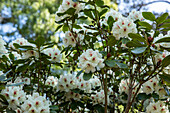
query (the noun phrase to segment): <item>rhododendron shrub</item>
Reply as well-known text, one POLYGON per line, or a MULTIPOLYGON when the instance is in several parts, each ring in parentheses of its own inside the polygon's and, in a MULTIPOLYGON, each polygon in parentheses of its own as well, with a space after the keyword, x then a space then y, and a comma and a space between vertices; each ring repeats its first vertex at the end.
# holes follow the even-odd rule
POLYGON ((169 113, 169 108, 170 66, 170 30, 168 26, 169 24, 168 13, 164 13, 160 17, 156 17, 150 12, 145 12, 135 11, 129 12, 129 16, 125 17, 120 13, 106 6, 102 0, 88 0, 84 1, 74 0, 64 0, 56 13, 56 23, 58 26, 55 31, 64 33, 64 37, 59 40, 63 42, 59 44, 45 41, 45 37, 37 37, 36 40, 28 40, 24 38, 19 38, 7 44, 0 36, 0 83, 2 87, 0 87, 0 111, 3 112, 30 113, 44 113, 67 112, 73 112, 82 113, 86 112, 113 113, 115 112, 120 113, 138 112, 155 113, 169 113))

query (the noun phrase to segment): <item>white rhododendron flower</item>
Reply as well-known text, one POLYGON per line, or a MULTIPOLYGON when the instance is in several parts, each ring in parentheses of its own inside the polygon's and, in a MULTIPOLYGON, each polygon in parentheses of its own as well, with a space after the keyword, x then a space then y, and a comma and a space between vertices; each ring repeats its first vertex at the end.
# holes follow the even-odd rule
POLYGON ((23 46, 28 45, 28 41, 24 38, 17 38, 17 39, 11 42, 10 42, 8 46, 14 49, 15 49, 14 43, 19 44, 17 45, 23 46))
POLYGON ((56 13, 56 18, 55 18, 57 22, 65 18, 71 16, 67 14, 60 16, 58 16, 57 13, 64 13, 66 11, 70 8, 72 8, 76 9, 75 13, 78 14, 80 10, 84 9, 84 4, 78 2, 74 2, 71 0, 63 0, 62 4, 60 5, 57 12, 56 13))
POLYGON ((162 54, 160 53, 156 53, 154 57, 155 59, 155 63, 161 62, 166 56, 170 55, 170 52, 164 50, 162 54))
POLYGON ((143 92, 145 92, 147 94, 153 93, 154 89, 153 87, 153 83, 149 81, 147 81, 147 82, 143 84, 143 90, 142 88, 143 92))
POLYGON ((18 105, 19 107, 21 103, 25 101, 26 97, 25 99, 26 94, 25 93, 21 88, 22 87, 16 86, 9 86, 11 87, 7 87, 1 91, 1 94, 4 95, 7 100, 9 104, 9 106, 7 107, 14 109, 12 110, 16 110, 18 105))
POLYGON ((44 50, 43 49, 43 53, 51 57, 50 61, 56 62, 60 62, 62 58, 62 56, 61 51, 57 48, 48 48, 44 50))
POLYGON ((128 34, 131 33, 137 33, 137 30, 135 22, 134 24, 132 20, 128 19, 123 17, 124 18, 119 19, 118 21, 113 24, 113 26, 112 30, 113 34, 116 38, 118 40, 122 37, 128 37, 128 34))
POLYGON ((23 86, 25 83, 26 85, 30 85, 30 78, 26 77, 22 78, 21 77, 17 77, 14 82, 15 83, 19 83, 24 82, 23 86))
POLYGON ((99 87, 101 86, 101 82, 99 78, 95 76, 93 77, 95 78, 92 78, 89 80, 92 85, 92 88, 99 87))
POLYGON ((106 13, 105 18, 106 24, 108 20, 108 19, 110 16, 113 17, 114 21, 118 21, 119 19, 123 17, 122 14, 112 9, 110 11, 106 13))
POLYGON ((153 94, 151 93, 156 92, 159 96, 161 98, 165 96, 167 94, 164 88, 162 88, 164 87, 159 84, 159 78, 157 77, 155 77, 151 79, 143 84, 142 91, 147 94, 153 94))
POLYGON ((89 49, 87 50, 81 54, 81 56, 77 59, 79 59, 79 63, 78 65, 81 69, 85 70, 86 73, 95 72, 97 68, 98 71, 99 70, 105 66, 104 62, 103 64, 104 60, 103 58, 102 60, 102 56, 97 49, 96 51, 95 49, 95 51, 91 49, 89 49))
MULTIPOLYGON (((93 105, 100 104, 105 104, 105 97, 104 90, 100 90, 99 92, 96 92, 96 94, 92 94, 91 97, 93 104, 93 105)), ((107 104, 109 105, 110 102, 109 97, 109 93, 107 96, 107 104)))
POLYGON ((58 82, 58 78, 53 76, 49 76, 45 82, 45 85, 52 86, 52 87, 56 87, 58 82))
POLYGON ((134 10, 132 10, 129 14, 127 18, 132 19, 134 21, 138 20, 142 21, 144 19, 142 15, 142 12, 134 10))
POLYGON ((51 104, 51 102, 44 97, 39 95, 39 93, 33 93, 32 97, 31 95, 27 95, 27 99, 23 102, 25 103, 21 105, 21 109, 24 113, 28 113, 26 112, 31 113, 50 113, 50 109, 49 107, 51 104))
POLYGON ((37 49, 35 44, 29 43, 26 39, 22 38, 17 38, 17 39, 11 42, 10 42, 8 46, 13 49, 16 49, 14 45, 14 43, 19 44, 21 46, 31 46, 35 49, 31 50, 22 51, 22 58, 25 59, 26 59, 33 56, 37 58, 39 57, 38 51, 37 50, 39 49, 37 49))
POLYGON ((161 102, 163 101, 159 101, 155 103, 155 102, 150 103, 146 108, 146 113, 169 113, 168 106, 165 106, 165 103, 161 102))
POLYGON ((73 34, 69 31, 68 30, 65 34, 65 37, 63 37, 63 42, 66 48, 67 47, 70 45, 74 47, 75 47, 77 42, 80 42, 81 45, 84 38, 84 35, 80 34, 75 34, 75 36, 73 36, 73 34))
POLYGON ((0 36, 0 57, 4 54, 8 52, 8 51, 5 46, 6 44, 7 43, 3 40, 1 34, 0 36))
POLYGON ((60 76, 59 81, 58 79, 57 90, 64 91, 68 92, 71 88, 72 89, 76 88, 76 76, 71 74, 67 74, 69 75, 64 75, 60 76))
POLYGON ((82 96, 78 93, 75 93, 71 91, 67 92, 66 91, 65 98, 66 96, 66 101, 70 101, 72 99, 80 101, 78 100, 80 100, 82 96))
MULTIPOLYGON (((128 96, 129 90, 129 79, 122 79, 119 86, 119 93, 122 94, 123 92, 127 94, 128 96)), ((138 86, 136 87, 134 87, 132 91, 132 95, 134 95, 136 91, 138 86)), ((136 81, 133 85, 134 86, 138 85, 137 84, 136 81)), ((139 90, 138 94, 140 92, 139 90)))

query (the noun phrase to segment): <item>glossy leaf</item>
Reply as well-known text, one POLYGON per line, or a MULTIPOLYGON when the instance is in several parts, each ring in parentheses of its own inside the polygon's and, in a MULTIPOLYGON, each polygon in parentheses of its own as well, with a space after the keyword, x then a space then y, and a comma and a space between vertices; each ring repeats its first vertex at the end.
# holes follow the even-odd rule
POLYGON ((156 41, 155 43, 159 43, 166 42, 170 42, 170 37, 166 37, 162 38, 156 41))
POLYGON ((143 17, 148 20, 155 21, 156 19, 153 13, 149 12, 142 12, 143 17))
POLYGON ((145 27, 150 30, 151 28, 152 30, 152 26, 148 23, 146 22, 141 21, 143 22, 138 22, 139 24, 140 25, 145 27))
POLYGON ((145 42, 145 39, 139 34, 133 33, 129 33, 128 36, 134 40, 137 40, 141 42, 145 42))
POLYGON ((165 20, 168 16, 168 13, 164 13, 164 14, 157 18, 156 21, 158 24, 159 24, 165 21, 165 20))
POLYGON ((135 54, 140 54, 144 52, 145 52, 145 51, 147 47, 138 47, 130 51, 135 54))
POLYGON ((170 65, 170 55, 166 56, 162 61, 162 66, 165 67, 169 65, 170 65))
POLYGON ((92 75, 91 71, 90 73, 84 73, 83 78, 85 81, 89 80, 92 76, 92 75))

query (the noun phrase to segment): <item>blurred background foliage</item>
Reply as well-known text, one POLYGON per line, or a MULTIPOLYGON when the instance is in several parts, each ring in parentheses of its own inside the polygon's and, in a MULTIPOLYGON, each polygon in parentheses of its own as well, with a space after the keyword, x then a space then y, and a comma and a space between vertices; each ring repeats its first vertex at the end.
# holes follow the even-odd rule
MULTIPOLYGON (((57 42, 60 36, 55 33, 55 29, 57 28, 57 24, 55 24, 55 13, 62 2, 62 0, 0 0, 0 35, 2 35, 4 39, 8 42, 15 39, 19 37, 23 37, 27 39, 31 39, 36 40, 34 39, 38 37, 42 37, 44 38, 48 41, 53 40, 57 42)), ((142 9, 147 10, 146 6, 155 3, 159 2, 163 2, 169 4, 170 4, 170 2, 165 0, 159 0, 155 1, 151 0, 104 0, 105 4, 108 5, 114 9, 121 12, 122 14, 126 16, 130 11, 134 9, 136 10, 140 10, 142 9)))

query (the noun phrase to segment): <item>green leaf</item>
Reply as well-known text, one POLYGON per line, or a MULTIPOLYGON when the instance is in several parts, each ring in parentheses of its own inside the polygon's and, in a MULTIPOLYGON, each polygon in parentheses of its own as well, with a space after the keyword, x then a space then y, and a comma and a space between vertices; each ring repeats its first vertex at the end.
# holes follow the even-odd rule
POLYGON ((164 22, 164 23, 169 22, 170 22, 170 19, 166 19, 164 22))
POLYGON ((115 63, 117 64, 119 68, 127 69, 128 67, 126 64, 117 62, 115 63))
POLYGON ((170 23, 167 23, 163 24, 160 26, 158 27, 161 28, 169 28, 170 27, 170 23))
POLYGON ((102 0, 96 0, 96 2, 95 2, 98 7, 99 5, 99 7, 104 5, 104 1, 102 0))
POLYGON ((93 19, 93 17, 92 13, 90 9, 85 9, 84 12, 84 14, 92 19, 93 19))
POLYGON ((8 101, 6 99, 4 95, 0 94, 0 100, 2 100, 4 104, 8 105, 8 101))
POLYGON ((152 30, 152 27, 149 23, 141 21, 142 22, 138 22, 139 24, 140 25, 145 27, 150 30, 151 28, 152 30))
POLYGON ((64 32, 68 31, 68 27, 70 27, 66 24, 65 23, 62 29, 63 33, 64 32))
POLYGON ((165 20, 168 16, 168 13, 164 13, 164 14, 157 18, 156 20, 157 24, 159 24, 165 21, 165 20))
POLYGON ((73 23, 73 28, 80 29, 82 29, 80 25, 74 24, 73 23))
POLYGON ((36 37, 35 43, 37 46, 38 47, 42 46, 44 44, 45 40, 45 38, 43 37, 38 37, 37 39, 36 37))
POLYGON ((28 70, 29 64, 23 64, 23 65, 18 67, 17 70, 19 72, 25 71, 27 68, 28 70))
POLYGON ((4 81, 6 79, 6 75, 10 72, 11 72, 12 69, 11 69, 5 73, 1 75, 0 76, 0 81, 4 81))
POLYGON ((135 54, 140 54, 144 52, 145 52, 145 51, 147 47, 138 47, 130 51, 135 54))
POLYGON ((170 42, 170 37, 166 37, 162 38, 156 41, 155 43, 159 43, 166 42, 170 42))
POLYGON ((15 58, 13 54, 11 52, 9 55, 9 58, 13 61, 15 58))
POLYGON ((104 107, 98 104, 94 106, 94 110, 95 108, 98 112, 99 113, 104 113, 104 107))
POLYGON ((80 76, 80 74, 84 71, 82 70, 80 71, 79 71, 76 77, 80 76))
POLYGON ((113 46, 115 45, 117 41, 114 36, 109 36, 108 42, 108 46, 112 47, 113 46))
POLYGON ((21 64, 22 64, 26 62, 28 60, 24 59, 18 59, 20 60, 16 60, 15 59, 14 64, 18 64, 16 65, 21 64))
POLYGON ((145 44, 141 44, 140 42, 133 40, 135 41, 130 41, 126 43, 126 46, 129 47, 145 47, 146 45, 145 44))
POLYGON ((20 45, 16 43, 13 43, 13 45, 17 50, 20 46, 20 45))
POLYGON ((85 103, 84 105, 83 101, 77 101, 77 105, 81 107, 82 108, 84 108, 85 103))
POLYGON ((73 110, 75 110, 77 107, 77 102, 73 100, 72 99, 71 108, 73 110))
POLYGON ((90 73, 84 73, 83 78, 86 82, 88 80, 91 79, 92 75, 91 71, 90 73))
POLYGON ((122 40, 121 40, 123 44, 127 44, 127 42, 131 41, 127 38, 122 38, 122 40))
POLYGON ((140 42, 145 42, 145 39, 139 34, 133 33, 129 33, 128 36, 134 40, 136 40, 140 42))
POLYGON ((108 9, 103 9, 99 14, 99 16, 101 16, 106 13, 108 9))
POLYGON ((166 66, 170 65, 170 55, 166 56, 162 61, 162 67, 166 67, 166 66))
POLYGON ((111 16, 110 15, 107 21, 108 26, 109 24, 109 29, 111 32, 113 25, 113 24, 115 21, 113 17, 111 16))
POLYGON ((76 10, 76 9, 71 7, 71 8, 68 9, 68 10, 63 13, 57 13, 58 16, 62 16, 66 14, 70 15, 74 15, 74 14, 76 10))
POLYGON ((164 74, 159 74, 159 77, 164 80, 164 81, 166 84, 166 85, 170 86, 170 74, 162 73, 164 74))
POLYGON ((8 85, 5 86, 19 86, 25 83, 23 82, 19 82, 21 83, 17 83, 8 85))
POLYGON ((56 29, 55 32, 59 30, 63 25, 59 25, 56 29))
POLYGON ((148 20, 155 21, 156 19, 153 13, 149 12, 142 12, 143 17, 148 20))
POLYGON ((116 67, 116 63, 115 60, 106 60, 105 62, 107 66, 112 67, 116 67))
POLYGON ((55 110, 53 111, 58 110, 59 110, 59 106, 55 105, 51 105, 53 106, 50 106, 50 110, 55 110))
POLYGON ((140 93, 137 95, 137 99, 140 100, 145 100, 150 98, 150 95, 148 95, 145 93, 140 93))

